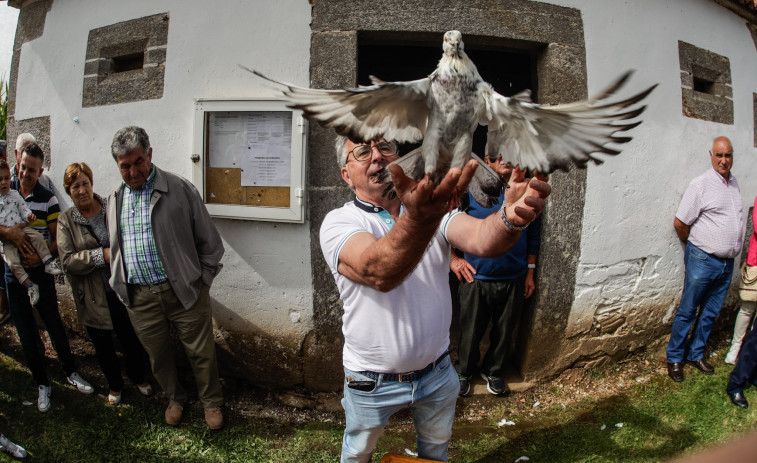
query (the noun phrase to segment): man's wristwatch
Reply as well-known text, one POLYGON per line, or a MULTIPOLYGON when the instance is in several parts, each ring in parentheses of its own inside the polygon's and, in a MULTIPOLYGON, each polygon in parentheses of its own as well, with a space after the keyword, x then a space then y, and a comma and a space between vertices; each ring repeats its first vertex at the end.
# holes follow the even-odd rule
POLYGON ((536 268, 536 264, 528 264, 527 267, 529 269, 534 269, 536 268))
POLYGON ((526 229, 529 224, 528 223, 524 225, 520 226, 512 225, 514 224, 510 223, 506 216, 506 215, 505 211, 506 207, 503 203, 503 207, 500 210, 500 215, 503 222, 508 228, 514 231, 521 231, 525 229, 526 229))

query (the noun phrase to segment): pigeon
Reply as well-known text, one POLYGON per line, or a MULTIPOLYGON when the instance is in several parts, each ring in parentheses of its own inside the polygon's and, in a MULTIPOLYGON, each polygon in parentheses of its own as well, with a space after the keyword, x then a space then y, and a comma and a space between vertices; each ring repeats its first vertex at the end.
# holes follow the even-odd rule
MULTIPOLYGON (((621 150, 610 146, 629 142, 631 137, 617 135, 639 126, 641 120, 634 121, 647 107, 637 105, 655 89, 656 84, 629 98, 611 103, 606 101, 627 82, 632 72, 627 72, 605 90, 593 98, 568 104, 545 106, 532 102, 528 89, 509 98, 494 91, 491 85, 483 80, 465 52, 461 32, 453 30, 444 34, 443 53, 437 67, 428 77, 414 81, 386 82, 371 75, 372 85, 346 89, 330 90, 304 88, 279 82, 251 69, 241 67, 272 83, 279 89, 290 108, 302 110, 305 117, 356 141, 365 141, 382 138, 400 143, 422 143, 420 147, 395 161, 408 176, 418 181, 427 176, 435 185, 440 182, 450 168, 462 168, 472 157, 481 164, 469 186, 470 194, 482 205, 489 208, 503 187, 503 180, 472 151, 473 135, 479 124, 488 126, 485 155, 495 159, 501 155, 505 163, 547 174, 559 169, 568 170, 572 164, 584 168, 590 160, 599 165, 604 161, 594 153, 617 155, 621 150)), ((389 168, 376 173, 377 182, 388 184, 385 194, 393 194, 389 168)))

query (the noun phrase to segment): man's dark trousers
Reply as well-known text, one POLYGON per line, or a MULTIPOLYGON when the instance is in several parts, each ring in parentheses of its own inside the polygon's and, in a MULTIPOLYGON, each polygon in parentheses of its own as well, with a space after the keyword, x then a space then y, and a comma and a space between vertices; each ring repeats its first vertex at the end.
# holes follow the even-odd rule
POLYGON ((475 280, 471 283, 461 283, 459 287, 460 303, 460 323, 461 335, 456 366, 457 373, 470 378, 475 372, 480 355, 480 343, 490 322, 492 322, 492 329, 489 336, 490 345, 482 364, 482 370, 490 376, 503 377, 507 361, 508 347, 511 340, 512 322, 513 314, 521 313, 524 302, 525 275, 511 280, 475 280))
MULTIPOLYGON (((5 280, 11 315, 15 324, 28 366, 37 385, 50 385, 45 369, 44 357, 39 348, 39 333, 29 297, 27 288, 20 284, 6 266, 5 280)), ((67 376, 76 371, 75 360, 70 350, 70 346, 59 313, 54 277, 44 272, 44 266, 39 266, 26 269, 30 279, 39 286, 40 298, 36 308, 45 326, 67 376)))

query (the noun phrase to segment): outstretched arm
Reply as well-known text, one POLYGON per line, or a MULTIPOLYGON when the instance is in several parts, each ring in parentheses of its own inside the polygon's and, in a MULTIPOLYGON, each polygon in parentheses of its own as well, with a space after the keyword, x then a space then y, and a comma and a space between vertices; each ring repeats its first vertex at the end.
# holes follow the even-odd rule
MULTIPOLYGON (((483 219, 478 219, 465 214, 459 214, 452 219, 447 229, 447 237, 452 246, 465 252, 484 257, 491 257, 499 255, 510 249, 520 238, 521 231, 514 230, 508 227, 502 219, 500 210, 483 219)), ((531 223, 543 211, 545 200, 552 190, 548 183, 532 178, 511 185, 505 195, 505 201, 506 207, 504 212, 509 223, 514 226, 522 226, 531 223)))
POLYGON ((443 216, 449 211, 451 203, 459 191, 464 191, 476 168, 475 164, 468 163, 462 172, 458 169, 451 169, 447 174, 438 187, 434 188, 432 183, 426 178, 417 183, 407 177, 399 166, 393 165, 389 167, 392 174, 395 190, 405 207, 405 213, 396 219, 395 224, 387 235, 377 238, 369 233, 358 233, 349 238, 339 254, 338 272, 351 280, 383 292, 390 291, 401 283, 413 270, 421 259, 443 216))

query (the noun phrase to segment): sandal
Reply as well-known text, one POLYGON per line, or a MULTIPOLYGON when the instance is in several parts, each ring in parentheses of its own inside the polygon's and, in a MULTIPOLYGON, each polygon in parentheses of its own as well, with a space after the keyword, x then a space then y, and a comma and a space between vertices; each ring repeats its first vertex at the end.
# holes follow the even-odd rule
POLYGON ((140 385, 136 386, 140 394, 146 397, 150 397, 153 393, 153 389, 152 387, 149 383, 145 383, 144 386, 140 385))
POLYGON ((115 405, 113 406, 120 404, 122 396, 121 392, 116 395, 109 393, 108 396, 108 401, 110 405, 115 405))

